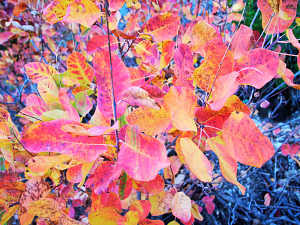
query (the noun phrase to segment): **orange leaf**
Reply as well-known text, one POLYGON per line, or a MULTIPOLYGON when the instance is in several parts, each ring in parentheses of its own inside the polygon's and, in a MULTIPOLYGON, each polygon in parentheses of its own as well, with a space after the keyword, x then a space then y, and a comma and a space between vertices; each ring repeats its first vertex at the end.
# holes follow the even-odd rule
POLYGON ((154 138, 141 134, 137 126, 129 126, 125 128, 125 143, 122 144, 118 157, 118 163, 130 176, 136 180, 141 181, 149 181, 154 179, 157 175, 158 171, 170 165, 170 163, 167 157, 167 153, 164 145, 158 140, 154 138))
POLYGON ((151 202, 151 215, 156 216, 162 215, 170 211, 170 207, 171 209, 173 196, 170 192, 164 191, 163 191, 161 192, 153 195, 149 197, 149 201, 151 202))
POLYGON ((61 214, 60 211, 60 207, 59 202, 58 202, 53 199, 47 198, 43 198, 34 202, 30 202, 27 208, 28 208, 28 213, 41 217, 46 218, 51 220, 56 221, 60 218, 61 214))
POLYGON ((279 60, 278 56, 275 52, 268 50, 258 48, 260 49, 255 49, 248 52, 243 56, 236 61, 235 65, 234 70, 240 73, 240 75, 237 79, 238 85, 250 85, 258 89, 262 88, 266 83, 273 79, 277 72, 279 64, 279 60))
POLYGON ((212 180, 212 168, 210 163, 206 156, 203 153, 190 138, 182 138, 178 141, 180 141, 181 148, 186 162, 189 167, 196 177, 203 182, 211 182, 212 180))
POLYGON ((119 219, 117 222, 118 225, 138 225, 139 219, 139 213, 136 211, 131 211, 127 212, 125 216, 119 219))
POLYGON ((142 106, 135 110, 130 114, 126 118, 129 124, 133 125, 137 125, 140 127, 141 131, 145 133, 147 135, 153 136, 158 134, 164 132, 170 124, 171 122, 167 113, 164 107, 162 107, 158 110, 156 110, 152 108, 144 107, 142 106))
MULTIPOLYGON (((93 64, 96 78, 97 82, 98 94, 97 100, 98 104, 97 106, 104 115, 108 117, 113 117, 112 100, 111 94, 112 92, 111 81, 110 60, 109 51, 101 49, 97 52, 93 60, 93 64)), ((130 79, 130 75, 124 63, 116 54, 112 52, 111 54, 112 58, 113 74, 113 81, 115 100, 118 103, 123 97, 124 92, 130 87, 131 83, 130 79)), ((115 107, 119 118, 124 112, 126 108, 127 104, 125 102, 121 102, 115 107)))
POLYGON ((209 104, 211 109, 218 111, 222 109, 226 102, 228 98, 234 94, 238 89, 238 84, 236 80, 239 75, 239 73, 234 71, 230 73, 221 77, 217 78, 213 88, 212 94, 213 102, 209 104))
POLYGON ((115 210, 113 207, 104 207, 106 208, 102 208, 101 211, 94 212, 89 214, 88 217, 89 221, 91 225, 97 225, 101 224, 110 225, 118 225, 117 221, 123 217, 117 212, 115 210))
POLYGON ((203 90, 207 92, 211 90, 213 82, 216 76, 218 71, 218 78, 227 74, 231 73, 233 70, 234 61, 232 51, 228 50, 225 56, 225 54, 227 47, 220 38, 215 38, 207 43, 204 48, 204 60, 200 67, 196 68, 194 72, 194 86, 196 85, 203 90), (220 69, 219 71, 219 66, 224 56, 224 59, 220 69))
POLYGON ((238 186, 238 187, 244 196, 246 189, 246 188, 237 181, 237 171, 238 165, 236 159, 229 153, 225 143, 224 140, 223 140, 218 137, 213 137, 209 139, 208 138, 208 143, 212 151, 214 151, 217 156, 219 160, 219 161, 221 172, 225 179, 231 183, 238 186))
POLYGON ((97 211, 101 211, 102 209, 110 207, 118 211, 122 211, 122 207, 121 202, 118 195, 117 194, 113 192, 105 193, 98 195, 93 192, 92 193, 92 210, 93 212, 97 211))
POLYGON ((147 219, 142 220, 144 221, 139 222, 139 225, 164 225, 164 222, 160 220, 152 220, 145 218, 147 219))
POLYGON ((140 55, 144 63, 149 63, 155 66, 159 59, 159 52, 156 46, 156 44, 151 42, 147 40, 142 40, 144 41, 139 42, 135 47, 136 52, 140 55))
MULTIPOLYGON (((33 124, 25 133, 20 141, 27 150, 34 153, 45 152, 55 152, 63 154, 82 162, 91 162, 97 159, 99 155, 107 151, 107 148, 104 144, 104 140, 102 136, 98 137, 93 137, 83 136, 75 137, 68 133, 60 130, 61 126, 71 123, 69 120, 55 120, 51 121, 38 123, 33 124)), ((89 128, 89 125, 72 122, 72 123, 83 126, 89 128)))
MULTIPOLYGON (((38 200, 48 193, 48 192, 50 189, 50 187, 47 182, 46 182, 41 178, 43 177, 35 177, 26 182, 26 186, 25 191, 21 196, 20 201, 20 209, 19 213, 20 217, 27 212, 27 206, 32 202, 34 202, 38 200)), ((32 220, 34 218, 29 216, 27 217, 25 214, 25 217, 32 220)))
POLYGON ((172 212, 174 216, 178 218, 184 222, 188 222, 190 220, 191 216, 191 207, 192 207, 191 203, 191 199, 182 192, 177 192, 174 197, 172 201, 172 212))
POLYGON ((184 87, 176 87, 172 86, 167 94, 163 97, 165 104, 166 110, 168 113, 171 119, 171 121, 175 128, 181 131, 197 131, 197 128, 193 119, 194 111, 196 107, 197 103, 197 98, 194 93, 190 90, 184 87))
POLYGON ((254 122, 246 113, 234 111, 227 120, 223 123, 223 135, 228 151, 230 151, 232 156, 239 162, 247 165, 256 167, 260 167, 270 159, 274 155, 275 151, 273 146, 270 140, 265 136, 261 132, 256 126, 254 122))
POLYGON ((71 159, 67 156, 63 155, 58 155, 56 156, 37 156, 29 159, 28 164, 29 169, 34 172, 38 173, 41 172, 45 172, 49 169, 66 161, 70 160, 71 159))
POLYGON ((217 33, 214 27, 212 26, 204 20, 200 20, 192 29, 191 36, 191 51, 194 53, 198 53, 202 55, 204 52, 204 47, 206 44, 208 42, 212 40, 217 37, 217 33))
POLYGON ((73 78, 78 82, 79 82, 81 88, 76 88, 72 91, 74 95, 79 92, 82 91, 82 88, 86 89, 90 88, 90 86, 95 76, 93 68, 87 62, 86 64, 86 59, 81 53, 77 52, 74 52, 68 56, 67 62, 68 72, 69 72, 66 77, 65 75, 64 78, 68 77, 69 78, 73 78))
POLYGON ((282 61, 280 59, 279 64, 278 73, 282 79, 286 82, 286 84, 296 89, 300 90, 300 86, 299 84, 295 84, 293 81, 294 79, 294 75, 292 71, 287 68, 286 69, 286 64, 282 61))
POLYGON ((163 40, 171 39, 175 36, 176 36, 179 29, 180 22, 180 18, 176 15, 175 14, 167 13, 168 14, 158 15, 153 17, 148 20, 144 26, 144 32, 153 35, 154 38, 156 43, 159 43, 165 41, 163 40))
POLYGON ((225 106, 230 108, 234 111, 238 111, 243 112, 249 115, 250 115, 250 108, 240 100, 238 96, 234 95, 232 95, 232 96, 228 98, 225 104, 225 106))
POLYGON ((143 221, 148 215, 150 212, 151 207, 151 203, 147 200, 137 200, 133 202, 132 202, 130 207, 129 209, 130 211, 134 211, 138 212, 139 216, 139 221, 143 221))
POLYGON ((174 53, 174 50, 175 42, 168 40, 167 40, 162 43, 162 51, 161 56, 159 69, 163 69, 164 67, 168 66, 170 62, 173 57, 174 53))

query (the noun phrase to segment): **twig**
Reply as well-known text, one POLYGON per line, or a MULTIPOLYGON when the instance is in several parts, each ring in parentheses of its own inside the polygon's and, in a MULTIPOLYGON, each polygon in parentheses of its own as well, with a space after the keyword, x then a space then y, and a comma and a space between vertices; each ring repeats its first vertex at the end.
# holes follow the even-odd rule
MULTIPOLYGON (((109 55, 111 75, 111 83, 112 97, 113 111, 114 117, 114 121, 117 122, 117 118, 116 103, 114 91, 113 76, 112 58, 111 53, 110 35, 108 34, 110 33, 109 28, 108 16, 109 4, 107 0, 106 0, 105 9, 106 21, 107 29, 108 43, 109 51, 109 55)), ((119 150, 119 145, 118 130, 115 130, 116 140, 116 151, 118 154, 119 150)))

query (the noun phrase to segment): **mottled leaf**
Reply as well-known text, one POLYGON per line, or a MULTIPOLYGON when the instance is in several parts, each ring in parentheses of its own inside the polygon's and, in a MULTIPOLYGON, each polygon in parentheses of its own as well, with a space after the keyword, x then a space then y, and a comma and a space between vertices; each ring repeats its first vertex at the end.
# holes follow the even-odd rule
POLYGON ((180 19, 177 15, 169 13, 166 13, 168 14, 158 15, 153 17, 148 20, 144 26, 144 33, 152 34, 154 38, 156 43, 159 43, 165 41, 163 40, 172 39, 175 35, 176 37, 179 27, 180 23, 180 19))
MULTIPOLYGON (((105 50, 99 50, 96 54, 93 60, 93 64, 96 78, 98 91, 98 95, 97 100, 98 104, 97 106, 104 115, 108 117, 113 117, 112 101, 112 97, 111 95, 112 91, 111 82, 110 59, 109 52, 105 50)), ((116 54, 112 52, 113 81, 115 100, 118 103, 123 97, 124 92, 130 87, 131 83, 130 79, 130 75, 124 63, 116 54)), ((119 118, 124 112, 127 104, 125 102, 121 102, 117 104, 116 109, 119 118)))
POLYGON ((240 73, 239 77, 237 79, 238 85, 250 85, 258 89, 262 88, 266 83, 273 79, 277 72, 279 64, 279 60, 278 55, 274 52, 269 50, 258 48, 260 49, 255 49, 248 52, 243 56, 236 61, 235 64, 234 70, 240 73))
MULTIPOLYGON (((74 136, 68 133, 61 130, 60 127, 71 122, 67 120, 55 120, 53 121, 37 123, 33 124, 25 133, 20 141, 26 149, 30 152, 36 153, 43 152, 55 152, 67 155, 70 157, 82 162, 91 162, 97 159, 99 155, 107 151, 107 147, 105 146, 103 137, 74 136)), ((75 124, 80 125, 80 122, 75 124)), ((83 123, 82 126, 85 126, 83 123)), ((89 125, 86 127, 89 128, 89 125)))
POLYGON ((227 148, 231 150, 231 155, 239 162, 247 165, 256 167, 260 167, 270 159, 274 155, 275 151, 273 146, 270 140, 265 136, 261 132, 256 126, 254 122, 246 113, 234 111, 227 120, 223 123, 223 135, 227 148))
POLYGON ((177 192, 174 197, 172 201, 172 214, 184 222, 188 222, 190 220, 191 216, 191 199, 186 195, 182 192, 177 192))
POLYGON ((148 181, 153 180, 156 176, 159 170, 170 165, 170 163, 167 157, 166 147, 158 140, 154 138, 141 134, 137 126, 127 126, 125 132, 125 143, 122 144, 118 157, 118 163, 130 176, 136 180, 141 181, 148 181))

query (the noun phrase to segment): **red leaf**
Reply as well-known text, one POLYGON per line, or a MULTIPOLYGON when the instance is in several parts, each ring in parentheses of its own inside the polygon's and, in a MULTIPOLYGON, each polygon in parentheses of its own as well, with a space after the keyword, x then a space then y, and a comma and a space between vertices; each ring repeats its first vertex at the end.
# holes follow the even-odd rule
MULTIPOLYGON (((96 35, 87 42, 87 46, 86 46, 88 54, 96 53, 99 47, 103 49, 108 50, 108 36, 106 35, 96 35)), ((111 35, 110 36, 111 51, 113 51, 117 49, 118 47, 118 42, 117 38, 111 35)))
POLYGON ((127 126, 125 132, 125 143, 122 144, 118 157, 118 163, 130 176, 136 180, 141 181, 149 181, 155 179, 159 170, 170 165, 170 163, 167 157, 167 153, 164 145, 158 140, 154 138, 141 134, 137 126, 127 126))
POLYGON ((194 88, 192 85, 193 81, 192 79, 193 71, 195 70, 193 60, 193 56, 191 51, 188 45, 186 44, 181 44, 177 50, 176 51, 174 56, 175 66, 175 74, 178 78, 176 81, 176 86, 184 86, 192 89, 194 88))
POLYGON ((175 35, 176 37, 179 27, 180 23, 180 19, 177 15, 169 13, 166 13, 168 14, 158 15, 153 17, 148 20, 144 26, 144 33, 152 34, 154 38, 156 43, 159 43, 165 41, 163 40, 172 39, 175 35))
MULTIPOLYGON (((108 117, 113 117, 112 101, 112 97, 111 95, 112 91, 111 82, 110 59, 109 52, 105 50, 99 50, 94 57, 93 62, 97 84, 98 92, 97 103, 98 101, 98 107, 103 114, 108 117)), ((115 101, 118 102, 122 99, 125 91, 131 86, 130 75, 124 63, 116 54, 112 52, 111 54, 112 58, 113 76, 113 82, 115 98, 115 101)), ((117 103, 116 109, 118 117, 122 115, 126 108, 127 104, 123 102, 117 103)))
POLYGON ((122 170, 122 168, 118 166, 115 162, 109 161, 104 161, 98 166, 93 175, 89 177, 89 179, 85 182, 86 187, 92 187, 95 193, 99 194, 105 191, 113 180, 118 179, 121 174, 122 170))
POLYGON ((214 197, 215 196, 209 197, 211 196, 206 196, 202 198, 202 202, 205 204, 205 208, 206 208, 208 214, 212 214, 214 212, 215 208, 215 204, 213 203, 214 197))
MULTIPOLYGON (((82 162, 91 162, 97 159, 99 155, 107 151, 107 148, 104 144, 104 140, 102 136, 98 137, 79 136, 75 137, 68 133, 61 130, 60 127, 71 122, 68 120, 53 120, 55 121, 42 122, 33 124, 25 133, 20 141, 26 149, 30 152, 36 153, 43 152, 55 152, 67 155, 70 157, 82 162)), ((87 128, 91 127, 89 125, 72 122, 73 123, 87 128)))
POLYGON ((258 89, 262 88, 266 83, 273 79, 277 72, 279 64, 279 60, 278 55, 274 52, 269 50, 263 49, 255 49, 248 52, 243 56, 236 61, 235 65, 234 70, 240 73, 240 75, 237 79, 238 85, 250 85, 258 89))
POLYGON ((251 38, 253 33, 252 29, 242 24, 236 32, 231 44, 231 50, 235 59, 237 59, 244 55, 250 48, 251 44, 251 38))
POLYGON ((135 211, 139 213, 139 220, 142 221, 147 217, 150 212, 151 207, 151 203, 147 200, 137 200, 133 202, 132 202, 130 207, 129 210, 131 211, 135 211))

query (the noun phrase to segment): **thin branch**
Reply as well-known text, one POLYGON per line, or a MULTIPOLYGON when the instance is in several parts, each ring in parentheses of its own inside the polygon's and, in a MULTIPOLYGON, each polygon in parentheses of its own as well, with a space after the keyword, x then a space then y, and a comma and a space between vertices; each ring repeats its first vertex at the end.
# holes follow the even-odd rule
MULTIPOLYGON (((107 30, 108 41, 109 53, 110 66, 111 76, 111 81, 112 99, 112 104, 113 108, 114 120, 116 123, 117 119, 116 103, 114 91, 113 76, 112 58, 111 51, 110 35, 108 34, 110 33, 109 28, 108 16, 109 4, 107 0, 106 0, 105 9, 106 20, 107 30)), ((118 130, 115 130, 116 140, 116 151, 118 154, 119 150, 119 145, 118 130)))

